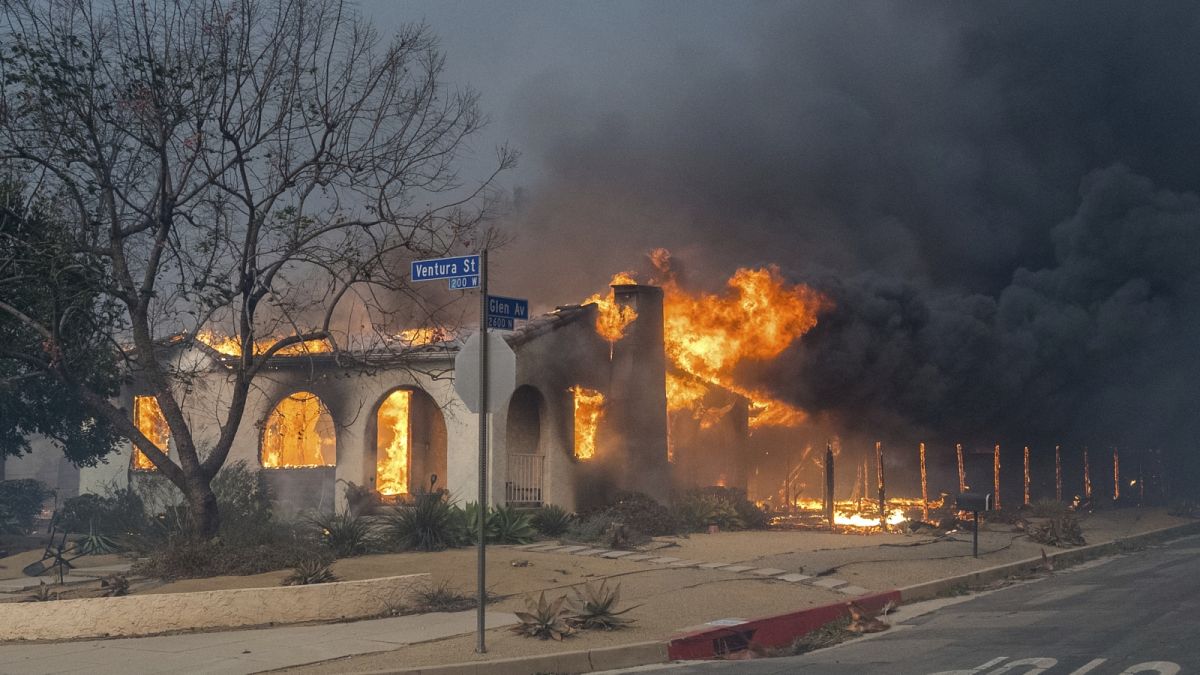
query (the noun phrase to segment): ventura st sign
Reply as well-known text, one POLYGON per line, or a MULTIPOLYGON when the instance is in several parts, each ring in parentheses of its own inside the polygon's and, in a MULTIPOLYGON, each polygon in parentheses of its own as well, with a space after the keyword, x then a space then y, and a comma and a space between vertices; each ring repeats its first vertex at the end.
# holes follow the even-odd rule
MULTIPOLYGON (((442 279, 454 279, 466 277, 478 277, 481 268, 479 255, 469 255, 448 258, 412 261, 411 266, 411 281, 428 281, 442 279)), ((472 286, 463 286, 468 287, 478 286, 478 281, 472 286)))

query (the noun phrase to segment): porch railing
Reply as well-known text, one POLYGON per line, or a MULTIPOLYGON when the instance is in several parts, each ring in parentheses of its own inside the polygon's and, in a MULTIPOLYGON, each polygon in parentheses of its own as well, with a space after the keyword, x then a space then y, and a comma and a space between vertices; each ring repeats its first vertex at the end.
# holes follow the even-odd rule
POLYGON ((544 456, 537 454, 522 454, 510 453, 508 457, 508 471, 506 485, 506 503, 510 505, 525 506, 540 506, 543 501, 543 478, 544 456))

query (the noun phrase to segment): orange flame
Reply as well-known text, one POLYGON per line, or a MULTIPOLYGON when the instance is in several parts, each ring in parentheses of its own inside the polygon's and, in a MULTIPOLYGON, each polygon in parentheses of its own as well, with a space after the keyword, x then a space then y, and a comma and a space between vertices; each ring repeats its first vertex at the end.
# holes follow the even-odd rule
POLYGON ((431 344, 446 342, 453 339, 453 333, 448 329, 441 327, 422 327, 403 330, 395 336, 398 340, 411 347, 423 346, 431 344))
MULTIPOLYGON (((775 399, 766 393, 741 386, 733 381, 732 371, 744 360, 767 360, 775 358, 816 325, 818 312, 829 304, 825 297, 807 286, 787 284, 777 267, 737 270, 728 283, 724 294, 701 293, 691 294, 681 288, 671 267, 671 255, 666 249, 655 249, 650 259, 663 277, 664 305, 664 334, 666 354, 674 366, 702 383, 719 386, 750 399, 750 427, 755 428, 769 426, 796 426, 804 422, 806 415, 802 410, 775 399)), ((693 390, 668 386, 668 408, 697 410, 698 400, 693 390)))
POLYGON ((585 460, 593 458, 596 453, 596 435, 600 420, 603 416, 605 399, 601 392, 576 385, 568 389, 574 394, 574 418, 575 428, 574 435, 575 439, 574 456, 578 459, 585 460))
MULTIPOLYGON (((136 428, 161 451, 167 454, 169 445, 170 429, 155 396, 135 396, 133 401, 134 407, 134 421, 136 428)), ((137 470, 156 470, 155 466, 151 460, 135 446, 133 450, 133 468, 137 470)))
MULTIPOLYGON (((208 346, 214 350, 226 356, 242 356, 242 346, 240 338, 234 336, 220 335, 210 330, 202 330, 196 334, 196 340, 208 346)), ((275 353, 279 356, 294 356, 318 353, 327 353, 332 351, 331 345, 324 339, 316 339, 290 345, 275 353)), ((281 338, 277 337, 269 337, 254 341, 253 351, 256 355, 264 353, 281 338)))
POLYGON ((407 494, 409 490, 410 422, 411 392, 406 390, 396 390, 389 395, 380 406, 377 414, 378 444, 376 476, 376 489, 379 494, 389 496, 407 494))
POLYGON ((607 295, 595 294, 585 300, 580 304, 585 305, 593 304, 597 306, 598 312, 595 327, 596 332, 611 343, 622 339, 627 326, 637 318, 637 313, 632 307, 616 303, 614 293, 611 286, 620 285, 636 284, 631 272, 620 272, 613 276, 607 295))
POLYGON ((328 410, 316 395, 308 392, 297 392, 279 402, 266 420, 262 443, 262 464, 264 468, 294 468, 332 466, 336 463, 335 436, 332 418, 328 410))
POLYGON ((995 444, 993 453, 994 485, 993 506, 995 510, 1000 510, 1001 506, 1000 491, 1000 471, 1001 467, 1000 450, 1000 444, 995 444))

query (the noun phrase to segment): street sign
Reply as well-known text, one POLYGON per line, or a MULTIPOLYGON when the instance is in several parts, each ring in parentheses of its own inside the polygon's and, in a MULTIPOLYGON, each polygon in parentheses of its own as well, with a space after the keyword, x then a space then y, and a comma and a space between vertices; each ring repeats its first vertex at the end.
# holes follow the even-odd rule
MULTIPOLYGON (((514 352, 501 335, 496 333, 487 333, 488 412, 493 412, 506 405, 515 385, 516 360, 514 352)), ((456 357, 454 388, 470 412, 480 413, 480 344, 482 340, 481 333, 476 333, 469 338, 456 357)))
POLYGON ((487 315, 491 317, 524 320, 528 319, 528 301, 524 299, 512 298, 500 296, 489 295, 488 300, 487 315))
POLYGON ((487 326, 489 329, 510 330, 515 330, 515 323, 514 319, 489 315, 487 318, 487 326))
MULTIPOLYGON (((478 286, 478 278, 481 268, 479 255, 463 256, 415 261, 411 262, 411 281, 428 281, 442 279, 452 279, 466 277, 472 277, 476 279, 474 286, 478 286)), ((473 286, 463 286, 464 288, 473 286)))
POLYGON ((487 327, 504 330, 513 330, 515 326, 515 320, 528 320, 528 301, 523 299, 487 295, 487 308, 486 323, 487 327))
POLYGON ((449 290, 460 290, 474 288, 478 288, 480 285, 480 275, 475 275, 473 276, 449 278, 449 290))

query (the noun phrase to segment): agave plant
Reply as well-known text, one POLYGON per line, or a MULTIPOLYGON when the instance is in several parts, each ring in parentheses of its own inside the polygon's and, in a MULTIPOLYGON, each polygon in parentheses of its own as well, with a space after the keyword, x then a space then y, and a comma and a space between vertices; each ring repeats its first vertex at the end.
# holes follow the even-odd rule
POLYGON ((598 584, 588 582, 582 590, 578 588, 574 589, 575 596, 570 604, 572 615, 568 620, 573 626, 583 629, 593 629, 614 630, 626 627, 634 621, 620 616, 636 608, 636 606, 617 611, 616 608, 620 600, 620 583, 611 589, 606 586, 606 581, 602 581, 598 584))
POLYGON ((546 505, 536 511, 532 520, 533 526, 544 535, 551 537, 559 537, 566 533, 574 519, 574 515, 559 505, 546 505))
POLYGON ((565 606, 567 599, 565 595, 558 598, 548 603, 543 590, 538 601, 534 601, 531 596, 526 598, 527 612, 514 612, 520 622, 512 627, 513 632, 526 637, 536 637, 540 639, 553 639, 559 642, 574 631, 568 622, 569 612, 565 606))
POLYGON ((352 557, 366 553, 373 546, 374 534, 370 525, 363 517, 347 513, 335 514, 321 514, 313 516, 308 520, 318 530, 320 541, 338 557, 352 557))
POLYGON ((317 584, 337 581, 338 577, 333 574, 329 564, 324 558, 314 557, 301 561, 294 569, 292 573, 281 581, 281 585, 288 586, 317 584))
POLYGON ((460 510, 446 502, 441 493, 417 493, 412 504, 397 507, 385 516, 385 530, 392 540, 405 549, 428 551, 439 551, 462 543, 463 527, 460 510))
POLYGON ((89 523, 89 533, 78 541, 78 548, 80 552, 89 555, 101 555, 116 552, 119 547, 118 543, 112 538, 96 531, 93 524, 89 523))
POLYGON ((533 540, 537 533, 533 526, 530 516, 517 510, 516 508, 507 505, 497 507, 489 514, 487 532, 490 542, 502 544, 523 544, 533 540))

